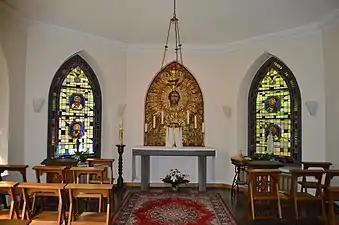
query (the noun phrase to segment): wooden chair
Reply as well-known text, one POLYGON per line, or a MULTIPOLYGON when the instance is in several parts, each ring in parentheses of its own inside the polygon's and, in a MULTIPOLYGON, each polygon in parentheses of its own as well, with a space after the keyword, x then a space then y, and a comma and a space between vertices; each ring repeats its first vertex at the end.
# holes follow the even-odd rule
MULTIPOLYGON (((304 170, 313 169, 320 169, 324 171, 325 171, 329 170, 332 163, 328 162, 302 162, 303 168, 304 170)), ((307 181, 306 177, 303 177, 302 180, 297 183, 301 185, 301 192, 307 192, 309 187, 310 190, 311 189, 317 189, 317 181, 307 181)), ((319 194, 318 192, 317 194, 319 194)))
MULTIPOLYGON (((86 181, 85 183, 89 184, 91 174, 92 175, 94 175, 100 177, 100 184, 103 184, 103 176, 105 169, 104 167, 71 167, 70 170, 73 174, 73 177, 74 183, 79 184, 80 182, 81 184, 80 179, 82 175, 86 175, 86 181)), ((102 198, 99 198, 99 212, 101 212, 102 200, 102 198)))
POLYGON ((77 224, 79 223, 84 224, 103 224, 108 225, 111 223, 110 202, 111 196, 111 192, 113 188, 113 184, 68 184, 65 188, 69 190, 70 205, 69 207, 70 211, 69 212, 68 225, 77 224), (107 199, 106 213, 101 213, 100 211, 97 213, 90 212, 85 212, 75 217, 74 208, 74 200, 80 198, 99 198, 99 199, 103 198, 107 199))
POLYGON ((0 219, 14 219, 14 214, 15 212, 16 219, 20 219, 19 210, 19 205, 15 194, 15 190, 17 186, 20 183, 16 182, 4 181, 0 181, 0 192, 10 196, 11 200, 9 211, 5 210, 0 212, 0 219))
POLYGON ((24 203, 23 210, 21 218, 24 219, 32 220, 32 224, 55 224, 59 225, 63 222, 67 223, 66 222, 66 218, 65 213, 63 206, 63 196, 62 191, 64 190, 65 184, 57 183, 23 183, 18 185, 22 190, 24 199, 24 203), (30 209, 30 196, 35 196, 58 197, 59 201, 58 202, 58 212, 48 211, 43 211, 37 214, 33 213, 35 208, 30 209))
MULTIPOLYGON (((112 159, 102 159, 92 158, 88 158, 87 161, 89 166, 92 167, 104 167, 106 168, 104 172, 103 183, 113 184, 114 180, 113 175, 113 162, 116 160, 112 159), (109 169, 109 173, 108 175, 108 171, 109 169)), ((101 183, 101 178, 92 176, 90 179, 89 183, 101 183)))
MULTIPOLYGON (((0 173, 1 175, 4 171, 8 171, 19 172, 21 174, 23 183, 24 182, 27 182, 26 170, 28 167, 28 165, 15 165, 7 164, 4 164, 0 165, 0 173)), ((5 194, 0 194, 1 200, 5 206, 5 208, 9 208, 8 207, 6 203, 6 199, 5 194)), ((0 176, 0 181, 2 181, 2 176, 0 176)))
MULTIPOLYGON (((329 222, 329 224, 334 225, 336 225, 336 221, 334 207, 334 201, 339 201, 339 186, 336 186, 332 184, 333 178, 338 178, 339 176, 339 170, 328 170, 326 171, 325 182, 323 186, 323 203, 324 205, 327 201, 329 204, 328 216, 327 218, 329 222)), ((325 208, 325 205, 322 206, 325 208)))
MULTIPOLYGON (((251 211, 251 217, 253 221, 258 218, 255 214, 255 201, 269 201, 271 204, 271 213, 273 210, 273 201, 277 201, 278 215, 279 219, 282 219, 282 214, 280 201, 279 190, 279 176, 281 172, 279 169, 248 169, 248 194, 247 201, 250 200, 251 211)), ((246 203, 246 209, 248 207, 246 203)), ((260 217, 263 218, 265 217, 260 217)))
MULTIPOLYGON (((323 192, 322 191, 322 185, 321 183, 324 171, 320 170, 311 170, 293 169, 295 170, 290 170, 291 176, 291 185, 289 193, 285 193, 281 195, 281 199, 289 202, 293 202, 294 206, 295 219, 299 219, 298 201, 319 201, 322 203, 323 198, 322 198, 321 194, 317 194, 323 192), (301 191, 298 191, 298 179, 301 178, 305 178, 303 177, 315 178, 316 182, 316 192, 315 196, 310 193, 305 192, 301 191)), ((322 205, 322 213, 324 217, 325 215, 325 209, 323 205, 324 204, 320 204, 322 205)))

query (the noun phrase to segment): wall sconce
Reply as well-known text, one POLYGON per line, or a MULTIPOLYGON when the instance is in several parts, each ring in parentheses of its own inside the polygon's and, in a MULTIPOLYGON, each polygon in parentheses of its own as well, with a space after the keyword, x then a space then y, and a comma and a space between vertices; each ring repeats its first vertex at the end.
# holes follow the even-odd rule
POLYGON ((315 116, 317 111, 318 106, 318 102, 314 101, 306 101, 305 104, 309 113, 311 116, 315 116))
POLYGON ((126 103, 120 103, 118 106, 118 114, 120 117, 123 116, 124 113, 126 108, 126 103))
POLYGON ((230 118, 231 114, 231 107, 229 106, 222 106, 223 111, 226 117, 229 118, 230 118))
POLYGON ((35 113, 40 113, 43 105, 45 101, 45 99, 43 98, 36 98, 34 99, 33 100, 33 108, 35 113))

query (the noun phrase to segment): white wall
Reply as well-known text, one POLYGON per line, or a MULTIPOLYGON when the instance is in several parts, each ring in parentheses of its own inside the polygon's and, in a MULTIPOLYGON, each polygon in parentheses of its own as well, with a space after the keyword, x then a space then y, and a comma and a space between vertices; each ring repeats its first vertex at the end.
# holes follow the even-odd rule
MULTIPOLYGON (((208 182, 222 182, 231 183, 234 173, 234 169, 230 162, 230 157, 238 153, 241 149, 247 152, 246 144, 247 134, 246 129, 247 125, 247 95, 250 82, 255 73, 247 73, 251 65, 266 51, 275 55, 288 65, 295 75, 300 87, 302 96, 302 123, 303 131, 302 138, 303 160, 318 161, 325 160, 325 105, 322 48, 322 35, 320 31, 314 31, 301 29, 288 35, 270 35, 264 38, 245 41, 224 49, 218 48, 195 49, 191 47, 186 48, 183 44, 185 66, 194 74, 203 92, 205 106, 206 146, 214 146, 217 150, 217 158, 208 160, 208 182), (319 108, 316 117, 309 116, 303 103, 308 100, 315 100, 319 102, 319 108), (232 115, 228 120, 224 115, 222 109, 223 104, 232 107, 232 115), (238 123, 239 119, 245 123, 238 123)), ((159 69, 162 55, 162 49, 159 45, 158 51, 151 48, 136 46, 129 49, 127 56, 127 92, 126 131, 127 145, 125 153, 125 180, 131 180, 131 147, 143 144, 143 115, 145 94, 150 82, 159 69)), ((170 168, 178 168, 191 175, 192 182, 197 182, 197 160, 193 158, 159 158, 151 159, 151 181, 158 183, 170 168)), ((136 173, 140 179, 140 170, 136 173)), ((141 163, 137 161, 137 169, 141 163)))
MULTIPOLYGON (((216 159, 208 159, 208 182, 214 182, 231 183, 234 173, 234 169, 230 163, 230 157, 238 153, 240 149, 246 150, 247 95, 250 82, 255 73, 248 72, 252 64, 266 51, 275 55, 285 62, 296 76, 302 93, 303 109, 303 147, 303 160, 309 160, 318 161, 325 160, 325 98, 322 50, 322 33, 313 29, 300 29, 284 35, 269 35, 265 37, 241 42, 231 46, 184 46, 184 63, 196 77, 203 91, 205 105, 206 145, 215 147, 218 151, 216 159), (316 117, 309 116, 303 103, 308 100, 315 100, 320 103, 316 117), (222 109, 223 104, 232 107, 232 115, 229 119, 224 116, 222 109)), ((94 69, 101 85, 103 97, 103 118, 102 153, 103 157, 113 157, 117 159, 116 147, 111 146, 117 143, 117 126, 118 122, 117 109, 120 103, 126 102, 127 106, 125 114, 125 140, 127 145, 124 156, 124 177, 127 182, 131 180, 132 169, 131 147, 143 144, 143 123, 144 99, 149 83, 160 68, 163 47, 152 48, 136 46, 126 49, 109 40, 60 27, 37 23, 30 26, 27 31, 27 62, 25 82, 25 140, 24 144, 25 162, 31 166, 39 164, 46 156, 47 130, 47 103, 43 107, 41 113, 33 113, 32 99, 42 97, 47 100, 50 83, 59 66, 70 56, 79 51, 94 69)), ((191 175, 192 183, 197 181, 197 160, 193 158, 153 158, 152 163, 151 181, 158 183, 170 168, 176 167, 191 175)), ((33 173, 29 173, 30 178, 33 179, 33 173)), ((139 160, 136 166, 140 166, 139 160)))
POLYGON ((323 32, 323 48, 324 60, 325 82, 326 106, 326 159, 334 164, 335 168, 339 166, 339 158, 338 149, 339 151, 338 126, 339 104, 338 97, 339 93, 338 89, 339 79, 339 72, 338 68, 339 62, 339 23, 337 23, 325 28, 323 32))
POLYGON ((6 59, 9 78, 9 108, 10 112, 9 116, 8 153, 8 163, 15 164, 24 164, 24 150, 25 128, 24 111, 25 103, 25 79, 26 57, 26 29, 27 23, 18 15, 7 8, 0 4, 0 43, 2 46, 4 55, 6 59))
POLYGON ((7 64, 2 48, 1 44, 0 46, 0 106, 1 104, 0 111, 0 164, 7 164, 8 162, 8 141, 9 121, 9 79, 8 75, 7 64))
POLYGON ((102 136, 102 157, 113 157, 117 159, 116 148, 112 146, 117 144, 117 131, 118 119, 117 110, 119 103, 124 102, 126 87, 125 75, 126 73, 126 57, 124 49, 115 45, 114 43, 108 40, 79 32, 55 26, 52 26, 40 23, 36 23, 28 28, 27 52, 26 88, 25 113, 26 127, 25 132, 26 136, 25 143, 25 162, 31 166, 40 164, 47 156, 47 118, 48 110, 47 106, 49 89, 51 81, 57 70, 64 61, 72 55, 80 51, 85 60, 91 65, 97 76, 101 87, 103 99, 102 136), (46 102, 40 113, 34 113, 32 102, 34 98, 41 98, 45 98, 46 102))

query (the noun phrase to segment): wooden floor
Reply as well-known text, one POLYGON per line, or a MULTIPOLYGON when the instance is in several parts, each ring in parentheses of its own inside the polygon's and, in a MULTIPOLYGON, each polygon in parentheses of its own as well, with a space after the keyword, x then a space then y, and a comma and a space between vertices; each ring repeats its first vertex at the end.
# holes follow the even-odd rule
MULTIPOLYGON (((320 205, 314 204, 308 204, 301 206, 302 210, 300 217, 304 217, 297 221, 290 219, 284 219, 280 220, 276 219, 270 220, 262 220, 254 222, 253 221, 249 221, 245 215, 244 204, 243 205, 244 200, 243 195, 239 194, 233 201, 231 197, 231 193, 229 190, 221 189, 213 189, 215 188, 206 190, 209 192, 218 192, 222 197, 224 201, 229 208, 233 213, 239 225, 245 224, 252 225, 292 225, 296 224, 305 225, 321 225, 325 223, 318 219, 316 215, 321 215, 321 210, 320 205)), ((114 211, 117 210, 123 199, 126 189, 122 189, 115 194, 115 200, 113 205, 114 211)), ((127 190, 134 191, 140 190, 137 188, 128 188, 127 190)), ((187 191, 187 188, 184 188, 184 190, 178 190, 181 191, 187 191)))

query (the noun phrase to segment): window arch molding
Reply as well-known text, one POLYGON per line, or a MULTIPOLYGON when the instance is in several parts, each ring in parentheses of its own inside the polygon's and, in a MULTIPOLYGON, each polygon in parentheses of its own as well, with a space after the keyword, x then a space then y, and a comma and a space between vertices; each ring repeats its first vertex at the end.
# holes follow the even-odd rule
POLYGON ((248 155, 252 156, 257 152, 263 152, 267 147, 267 132, 273 124, 275 130, 279 131, 274 142, 274 154, 279 155, 290 156, 295 164, 300 164, 302 155, 302 138, 301 97, 299 86, 297 81, 293 73, 288 66, 276 57, 272 56, 264 62, 255 75, 251 83, 248 96, 248 155), (277 102, 281 101, 278 111, 269 112, 267 105, 268 100, 273 96, 277 97, 277 102), (276 70, 277 83, 267 83, 268 76, 272 78, 276 70))
MULTIPOLYGON (((64 89, 73 89, 77 92, 87 89, 92 96, 92 101, 91 106, 85 106, 91 110, 92 119, 88 120, 91 125, 90 129, 92 130, 91 138, 89 138, 92 143, 93 151, 91 155, 99 158, 101 155, 101 131, 102 109, 102 97, 100 84, 94 71, 84 58, 77 53, 69 58, 59 67, 52 80, 49 91, 48 104, 48 128, 47 149, 47 158, 56 158, 55 155, 56 148, 59 144, 60 139, 59 135, 61 126, 59 120, 65 110, 67 116, 72 117, 69 113, 69 108, 63 108, 64 111, 61 110, 61 94, 64 89), (82 85, 74 87, 67 87, 64 83, 74 68, 78 68, 82 73, 83 79, 86 80, 88 87, 82 88, 82 85)), ((82 116, 77 116, 74 112, 74 120, 88 118, 88 113, 84 112, 82 116)), ((85 101, 89 99, 84 96, 85 101)))

